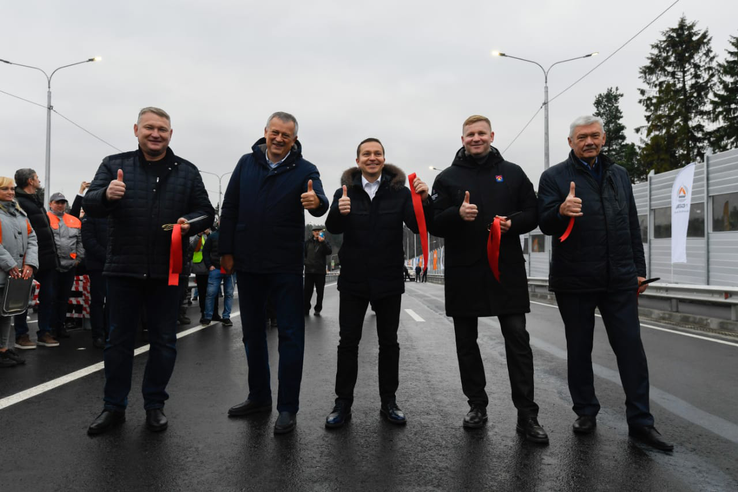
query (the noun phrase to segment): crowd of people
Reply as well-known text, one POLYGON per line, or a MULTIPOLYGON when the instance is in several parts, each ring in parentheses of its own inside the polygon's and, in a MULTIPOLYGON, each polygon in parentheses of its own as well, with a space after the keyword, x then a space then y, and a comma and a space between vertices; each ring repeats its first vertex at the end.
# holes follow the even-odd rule
MULTIPOLYGON (((333 408, 324 421, 327 428, 339 428, 351 419, 358 368, 358 349, 368 306, 375 310, 379 347, 379 411, 390 424, 406 425, 408 418, 398 404, 400 353, 398 334, 404 279, 403 225, 417 232, 423 219, 432 235, 445 238, 445 309, 453 321, 462 392, 468 398, 462 427, 478 430, 488 422, 485 371, 478 343, 478 317, 497 316, 503 336, 518 432, 533 443, 549 443, 534 396, 533 355, 525 322, 530 306, 520 235, 537 228, 554 237, 549 284, 557 299, 566 334, 569 388, 576 416, 573 433, 594 433, 600 405, 595 395, 591 355, 595 308, 600 309, 617 360, 626 396, 626 414, 631 437, 660 450, 673 450, 656 429, 649 408, 649 381, 637 310, 637 294, 646 290, 644 254, 632 190, 626 171, 601 153, 606 137, 601 119, 585 115, 572 123, 568 137, 571 155, 542 174, 537 195, 522 167, 505 160, 495 146, 490 119, 476 114, 463 121, 460 147, 450 166, 438 175, 431 189, 417 176, 407 187, 403 169, 386 162, 385 147, 378 138, 365 138, 356 148, 356 164, 345 171, 331 202, 325 194, 317 166, 304 159, 295 116, 279 111, 268 117, 263 135, 237 163, 227 187, 218 224, 198 169, 169 148, 173 132, 169 115, 157 107, 142 108, 133 128, 138 150, 105 157, 91 184, 84 183, 69 213, 64 195, 53 193, 46 213, 37 192, 41 184, 32 169, 20 169, 13 180, 0 178, 2 286, 6 277, 36 277, 41 284, 37 345, 54 348, 65 335, 63 322, 70 281, 85 258, 91 281, 93 344, 104 347, 105 379, 103 410, 88 428, 88 434, 101 434, 124 423, 131 384, 135 331, 143 316, 151 345, 142 387, 147 428, 155 432, 167 429, 166 388, 176 360, 176 325, 186 315, 181 309, 190 272, 195 273, 203 327, 216 320, 229 327, 236 276, 248 376, 248 396, 226 412, 233 418, 272 411, 273 403, 266 333, 269 326, 277 327, 279 348, 276 434, 290 433, 297 425, 305 343, 305 317, 322 313, 326 256, 333 252, 320 227, 305 241, 304 210, 317 218, 328 212, 326 227, 331 234, 344 234, 339 254, 339 334, 333 408), (217 307, 222 284, 223 312, 217 307), (87 212, 80 221, 78 203, 87 212)), ((9 318, 3 318, 0 327, 0 359, 10 365, 22 359, 8 344, 9 318)), ((16 318, 16 349, 32 349, 24 315, 16 318)), ((426 274, 416 269, 417 281, 426 274)))

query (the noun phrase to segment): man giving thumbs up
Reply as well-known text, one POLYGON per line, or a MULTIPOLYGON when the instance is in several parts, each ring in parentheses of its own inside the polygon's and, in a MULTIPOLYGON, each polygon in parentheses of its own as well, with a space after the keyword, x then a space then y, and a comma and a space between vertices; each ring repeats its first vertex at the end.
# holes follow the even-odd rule
POLYGON ((177 282, 187 241, 161 228, 164 224, 182 223, 181 235, 197 233, 212 226, 214 212, 198 170, 193 164, 174 154, 169 147, 172 131, 169 115, 163 109, 148 107, 140 111, 134 130, 138 143, 138 150, 105 157, 82 203, 89 217, 108 218, 108 248, 103 272, 107 282, 107 298, 109 309, 109 336, 104 350, 105 369, 104 410, 88 429, 88 434, 100 434, 124 421, 131 383, 135 335, 141 316, 145 311, 151 347, 143 383, 143 393, 147 427, 152 431, 163 431, 169 424, 162 410, 168 397, 166 387, 173 370, 176 356, 176 333, 180 294, 177 282), (174 260, 170 270, 170 259, 179 258, 179 266, 174 260))

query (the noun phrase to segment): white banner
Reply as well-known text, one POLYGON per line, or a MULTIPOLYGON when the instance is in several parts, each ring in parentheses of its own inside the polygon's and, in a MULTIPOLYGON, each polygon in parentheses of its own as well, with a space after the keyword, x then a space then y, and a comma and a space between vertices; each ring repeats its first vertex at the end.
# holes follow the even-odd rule
POLYGON ((678 174, 675 180, 672 188, 671 203, 672 210, 671 219, 671 243, 672 263, 687 263, 686 245, 693 181, 696 164, 692 163, 682 169, 678 174))

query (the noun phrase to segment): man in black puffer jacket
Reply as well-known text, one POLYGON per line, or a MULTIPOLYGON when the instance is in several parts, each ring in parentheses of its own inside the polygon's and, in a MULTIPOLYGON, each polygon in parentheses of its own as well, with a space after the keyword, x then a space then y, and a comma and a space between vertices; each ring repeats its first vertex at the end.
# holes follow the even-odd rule
POLYGON ((198 170, 193 164, 175 155, 169 147, 172 132, 169 115, 161 109, 149 107, 141 110, 134 131, 139 143, 139 150, 106 157, 100 166, 84 200, 84 210, 92 217, 108 217, 108 245, 104 273, 107 278, 110 330, 104 353, 106 382, 105 387, 104 410, 88 429, 88 434, 99 434, 124 421, 131 381, 135 335, 141 315, 145 310, 151 347, 143 382, 143 392, 147 427, 154 432, 166 429, 167 421, 162 410, 167 399, 166 386, 173 371, 176 355, 176 329, 180 297, 179 278, 188 244, 187 236, 212 226, 214 212, 198 170), (178 251, 172 245, 173 232, 162 229, 165 224, 181 224, 182 241, 178 251), (170 273, 170 256, 179 259, 170 273))
MULTIPOLYGON (((405 416, 396 403, 395 394, 399 384, 399 345, 397 341, 402 294, 404 290, 403 267, 403 223, 417 234, 418 230, 410 190, 405 186, 406 176, 399 168, 385 163, 384 148, 379 140, 370 138, 361 142, 357 149, 357 167, 346 170, 341 177, 342 188, 336 191, 326 223, 327 229, 333 234, 344 234, 344 240, 339 253, 341 272, 338 281, 340 296, 339 317, 340 333, 335 390, 337 396, 333 411, 328 415, 325 425, 330 428, 340 427, 350 418, 358 367, 358 349, 367 308, 370 302, 376 313, 379 344, 379 390, 381 402, 380 412, 389 422, 402 425, 406 423, 405 416)), ((428 200, 428 186, 417 178, 413 186, 426 204, 428 200)))
POLYGON ((464 428, 480 428, 486 425, 488 400, 483 362, 477 341, 479 317, 497 316, 505 342, 505 349, 513 401, 518 413, 516 429, 530 441, 543 444, 548 443, 548 436, 537 420, 539 408, 534 399, 534 368, 525 315, 530 309, 525 266, 519 235, 534 229, 537 223, 536 199, 532 184, 521 167, 504 159, 496 148, 492 147, 494 136, 489 119, 480 115, 472 115, 462 125, 462 147, 457 153, 451 166, 439 174, 433 185, 434 216, 430 228, 432 234, 445 238, 445 304, 447 316, 453 317, 457 354, 463 391, 471 408, 463 419, 464 428), (487 245, 490 240, 490 226, 498 216, 500 231, 499 246, 492 242, 493 251, 498 251, 498 261, 489 258, 487 245), (493 274, 491 262, 498 266, 498 278, 493 274))
MULTIPOLYGON (((41 183, 35 171, 29 168, 24 168, 16 171, 15 176, 17 201, 27 214, 38 240, 39 252, 39 267, 34 277, 40 284, 38 297, 39 303, 37 340, 39 345, 50 347, 56 347, 60 344, 51 334, 52 307, 54 295, 54 273, 59 265, 56 246, 47 214, 44 207, 41 189, 41 183)), ((26 350, 36 348, 36 343, 30 340, 28 333, 27 312, 14 317, 14 322, 16 334, 16 348, 26 350)))
POLYGON ((545 171, 540 178, 538 201, 540 228, 544 233, 554 236, 549 278, 549 287, 555 294, 566 332, 569 387, 577 419, 573 426, 575 433, 592 433, 595 429, 600 405, 594 391, 594 378, 591 359, 595 308, 599 309, 612 347, 616 357, 626 398, 626 412, 630 435, 658 449, 671 451, 674 447, 664 441, 654 427, 654 418, 649 409, 649 380, 647 362, 640 336, 637 295, 645 290, 646 265, 636 206, 630 181, 625 169, 613 163, 600 152, 606 140, 602 120, 592 116, 582 116, 572 123, 568 140, 572 150, 567 160, 545 171))

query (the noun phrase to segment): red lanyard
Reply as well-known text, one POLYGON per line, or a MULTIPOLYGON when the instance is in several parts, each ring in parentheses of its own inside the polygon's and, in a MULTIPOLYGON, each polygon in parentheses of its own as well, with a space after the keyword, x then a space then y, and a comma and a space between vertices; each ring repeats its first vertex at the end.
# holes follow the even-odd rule
POLYGON ((170 251, 169 277, 168 286, 174 286, 179 284, 179 274, 181 273, 183 265, 182 262, 182 247, 181 224, 174 224, 172 232, 170 251))
POLYGON ((499 217, 495 217, 489 228, 490 232, 487 243, 487 256, 490 267, 497 281, 500 282, 499 264, 500 246, 501 236, 500 221, 499 217))

